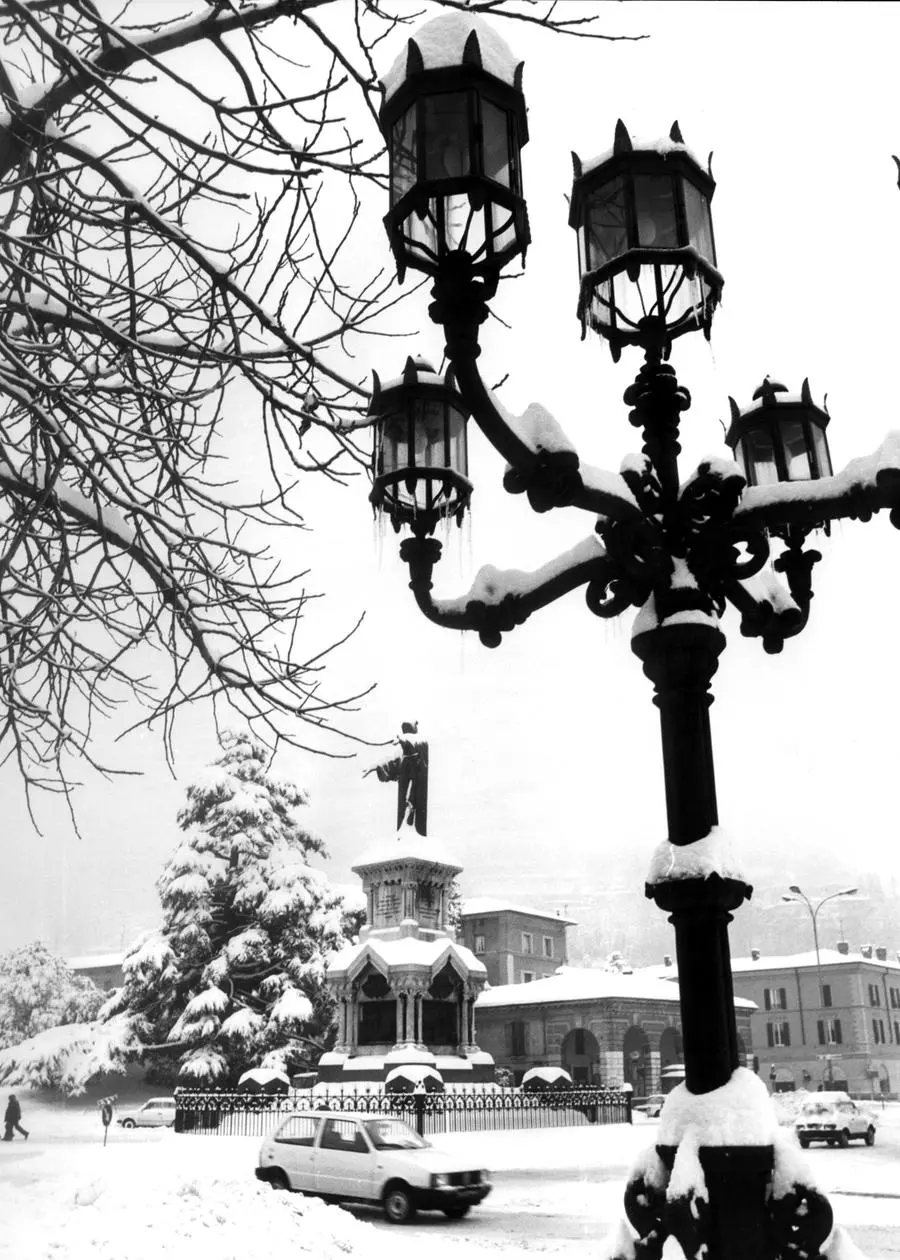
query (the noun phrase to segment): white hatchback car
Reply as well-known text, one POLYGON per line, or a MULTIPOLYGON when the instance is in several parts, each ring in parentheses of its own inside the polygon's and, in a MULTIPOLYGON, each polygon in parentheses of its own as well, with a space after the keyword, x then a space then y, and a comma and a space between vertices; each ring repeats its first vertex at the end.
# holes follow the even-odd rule
POLYGON ((151 1099, 139 1108, 118 1117, 117 1122, 122 1128, 174 1126, 176 1102, 174 1097, 159 1097, 151 1099))
POLYGON ((356 1113, 305 1111, 290 1115, 263 1141, 256 1170, 257 1178, 279 1188, 299 1191, 333 1200, 381 1204, 387 1220, 398 1225, 410 1220, 417 1210, 439 1210, 452 1219, 462 1218, 492 1190, 487 1171, 473 1168, 463 1158, 435 1149, 403 1121, 390 1115, 360 1115, 356 1113))
POLYGON ((813 1140, 844 1147, 848 1146, 851 1139, 862 1139, 867 1146, 875 1143, 875 1118, 851 1099, 847 1093, 840 1091, 822 1091, 810 1096, 801 1104, 793 1124, 801 1147, 807 1148, 813 1140))

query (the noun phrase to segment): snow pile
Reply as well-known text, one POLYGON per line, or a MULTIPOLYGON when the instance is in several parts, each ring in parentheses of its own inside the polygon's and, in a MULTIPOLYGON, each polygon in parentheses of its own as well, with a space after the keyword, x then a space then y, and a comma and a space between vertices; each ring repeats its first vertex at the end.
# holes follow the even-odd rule
POLYGON ((374 1227, 317 1200, 282 1194, 255 1180, 250 1149, 241 1174, 210 1170, 222 1146, 195 1138, 191 1170, 172 1148, 180 1142, 172 1137, 160 1144, 177 1157, 167 1160, 155 1144, 130 1149, 124 1159, 101 1147, 81 1152, 75 1172, 70 1157, 44 1155, 39 1162, 40 1174, 30 1186, 0 1191, 4 1233, 0 1251, 18 1260, 81 1260, 88 1255, 100 1260, 195 1260, 199 1256, 216 1256, 218 1260, 283 1260, 286 1255, 314 1256, 317 1260, 333 1260, 348 1253, 374 1254, 374 1227))
MULTIPOLYGON (((414 40, 421 54, 423 66, 427 70, 463 64, 463 54, 466 42, 472 32, 476 32, 484 71, 511 86, 515 84, 517 61, 506 43, 489 24, 471 14, 445 13, 433 19, 416 30, 414 40)), ((408 44, 404 44, 403 50, 382 80, 386 102, 407 79, 408 44)))
POLYGON ((632 638, 644 633, 665 626, 696 624, 708 626, 714 629, 719 628, 719 618, 713 613, 707 613, 700 609, 687 609, 675 612, 661 619, 657 611, 655 596, 651 595, 639 611, 635 619, 632 630, 632 638))
POLYGON ((668 1097, 660 1117, 658 1140, 659 1145, 680 1146, 689 1129, 699 1146, 770 1145, 777 1139, 778 1125, 766 1087, 756 1074, 745 1068, 737 1068, 726 1086, 701 1095, 693 1095, 684 1084, 675 1087, 668 1097))
POLYGON ((706 879, 714 874, 724 878, 744 880, 744 876, 734 855, 732 838, 721 828, 717 826, 711 829, 708 835, 688 845, 676 846, 667 840, 659 843, 652 856, 646 882, 651 885, 692 878, 706 879))

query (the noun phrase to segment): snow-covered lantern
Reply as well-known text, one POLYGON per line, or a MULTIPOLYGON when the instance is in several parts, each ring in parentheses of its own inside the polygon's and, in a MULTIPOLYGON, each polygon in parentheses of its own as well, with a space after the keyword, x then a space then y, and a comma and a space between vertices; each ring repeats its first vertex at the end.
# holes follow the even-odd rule
POLYGON ((522 62, 516 62, 505 42, 484 21, 462 13, 446 13, 420 27, 383 81, 385 97, 379 116, 390 159, 390 209, 384 220, 401 282, 408 267, 435 275, 449 254, 467 254, 474 273, 493 287, 504 265, 527 248, 530 239, 521 178, 520 151, 528 139, 525 102, 521 88, 522 62))
POLYGON ((574 178, 569 223, 577 231, 580 280, 579 315, 584 331, 589 327, 608 340, 615 360, 624 346, 632 344, 667 355, 673 338, 700 328, 708 339, 713 316, 724 282, 717 268, 710 207, 715 185, 710 168, 704 169, 685 146, 677 121, 672 127, 669 138, 650 146, 635 147, 622 122, 618 120, 612 152, 585 164, 573 153, 574 178))
POLYGON ((815 479, 832 476, 832 467, 825 430, 829 421, 827 410, 813 403, 808 380, 804 380, 800 395, 790 394, 782 384, 767 377, 753 394, 751 405, 743 410, 730 398, 732 420, 726 439, 750 486, 815 479))
POLYGON ((431 533, 440 519, 455 518, 460 523, 471 497, 472 485, 468 479, 467 440, 468 411, 454 383, 452 369, 442 377, 422 358, 408 358, 401 378, 382 384, 373 372, 373 392, 368 414, 374 418, 373 485, 369 500, 389 517, 395 530, 410 524, 416 533, 431 533))

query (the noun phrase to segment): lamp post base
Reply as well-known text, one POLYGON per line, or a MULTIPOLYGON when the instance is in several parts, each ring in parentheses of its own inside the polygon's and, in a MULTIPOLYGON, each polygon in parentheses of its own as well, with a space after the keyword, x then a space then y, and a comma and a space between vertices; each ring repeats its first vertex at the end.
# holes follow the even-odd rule
MULTIPOLYGON (((819 1257, 833 1227, 833 1214, 828 1200, 809 1185, 778 1174, 776 1146, 699 1146, 685 1152, 674 1146, 655 1146, 629 1181, 625 1195, 626 1216, 638 1237, 631 1254, 650 1260, 660 1258, 666 1238, 675 1238, 688 1260, 782 1260, 819 1257)), ((625 1260, 618 1253, 613 1260, 625 1260)))

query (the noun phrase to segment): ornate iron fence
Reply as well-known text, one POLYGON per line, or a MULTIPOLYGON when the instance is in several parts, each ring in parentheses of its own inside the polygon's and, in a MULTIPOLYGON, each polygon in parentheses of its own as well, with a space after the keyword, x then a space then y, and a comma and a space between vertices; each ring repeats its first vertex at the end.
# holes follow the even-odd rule
POLYGON ((176 1089, 176 1133, 261 1136, 271 1131, 282 1117, 296 1110, 312 1109, 400 1115, 427 1137, 444 1133, 520 1129, 631 1122, 631 1093, 593 1088, 526 1093, 516 1089, 499 1089, 489 1092, 475 1088, 441 1094, 364 1092, 355 1090, 293 1091, 285 1095, 268 1095, 176 1089))

